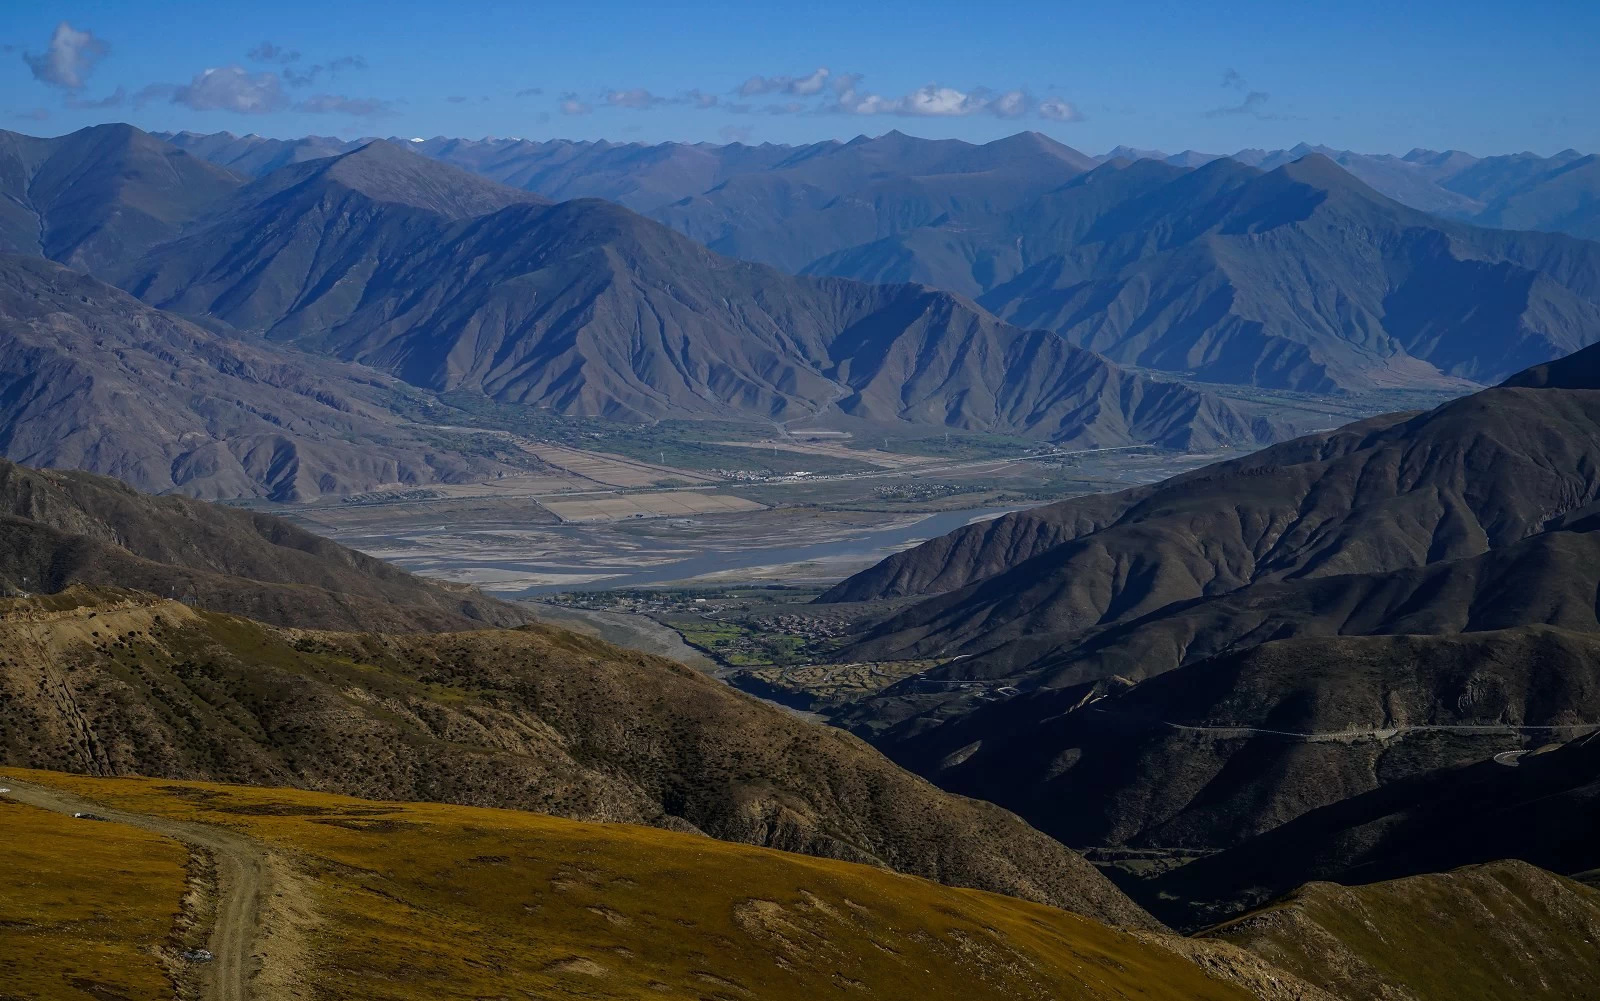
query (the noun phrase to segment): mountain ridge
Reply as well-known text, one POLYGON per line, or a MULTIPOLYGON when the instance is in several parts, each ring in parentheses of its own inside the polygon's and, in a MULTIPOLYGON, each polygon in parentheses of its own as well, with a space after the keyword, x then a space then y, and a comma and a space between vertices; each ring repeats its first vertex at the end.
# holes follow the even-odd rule
MULTIPOLYGON (((921 423, 1101 444, 1156 442, 1186 448, 1267 441, 1277 430, 1202 392, 1125 373, 1053 336, 1002 325, 972 303, 916 286, 876 287, 835 279, 799 279, 759 265, 721 258, 665 227, 601 200, 516 204, 459 218, 415 207, 422 199, 391 196, 380 202, 326 177, 355 156, 404 163, 412 153, 370 146, 340 158, 295 165, 286 185, 277 172, 242 190, 225 221, 171 242, 121 276, 122 285, 165 310, 217 318, 248 334, 376 367, 429 390, 479 390, 494 399, 582 415, 644 420, 673 415, 797 419, 828 409, 861 421, 921 423)), ((431 171, 455 171, 414 156, 431 171)))

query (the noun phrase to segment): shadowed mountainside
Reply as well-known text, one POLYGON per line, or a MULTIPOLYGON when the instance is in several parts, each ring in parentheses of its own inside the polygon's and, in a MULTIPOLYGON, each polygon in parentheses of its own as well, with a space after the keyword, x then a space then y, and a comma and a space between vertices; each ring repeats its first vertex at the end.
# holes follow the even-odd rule
POLYGON ((1395 570, 1477 555, 1582 518, 1600 493, 1600 481, 1590 457, 1600 452, 1600 395, 1590 388, 1600 354, 1592 348, 1424 414, 1382 417, 1285 443, 1148 486, 1061 502, 965 528, 887 559, 820 597, 825 602, 944 592, 908 613, 884 637, 904 627, 930 635, 929 624, 981 604, 990 629, 1019 614, 1049 613, 1039 621, 1058 633, 1128 620, 1179 601, 1230 592, 1246 584, 1395 570), (1003 575, 1033 560, 1026 577, 1003 582, 1003 575), (1046 601, 1021 602, 1023 590, 1046 601))
POLYGON ((1519 859, 1554 872, 1592 880, 1600 865, 1600 737, 1590 735, 1559 744, 1549 744, 1524 753, 1426 772, 1316 809, 1271 831, 1164 873, 1138 889, 1153 905, 1163 900, 1162 917, 1181 925, 1201 924, 1264 902, 1312 879, 1355 884, 1398 878, 1508 858, 1519 859))
MULTIPOLYGON (((957 792, 978 794, 1026 814, 1032 823, 1069 844, 1209 849, 1231 846, 1333 804, 1440 769, 1457 767, 1592 731, 1600 720, 1600 635, 1539 626, 1448 635, 1319 636, 1275 640, 1195 661, 1135 685, 1120 677, 1089 684, 1044 687, 998 703, 974 704, 937 727, 920 716, 875 738, 897 761, 957 792)), ((884 708, 870 705, 860 716, 881 723, 884 708)), ((939 713, 949 717, 957 706, 946 702, 939 713)))
POLYGON ((957 791, 980 791, 1073 845, 1221 848, 1390 784, 1580 734, 1600 721, 1600 680, 1595 674, 1600 551, 1600 393, 1594 389, 1600 348, 1589 349, 1428 413, 1377 419, 1119 494, 1069 501, 965 529, 895 557, 823 596, 832 601, 949 589, 890 616, 839 653, 846 661, 928 657, 945 663, 862 701, 844 719, 897 760, 957 791))

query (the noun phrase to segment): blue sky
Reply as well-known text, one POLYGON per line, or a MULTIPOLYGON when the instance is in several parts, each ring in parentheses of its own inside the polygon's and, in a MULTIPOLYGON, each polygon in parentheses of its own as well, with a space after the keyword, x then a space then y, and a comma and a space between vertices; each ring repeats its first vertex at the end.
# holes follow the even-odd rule
POLYGON ((1477 153, 1600 151, 1600 1, 1501 3, 1394 0, 1383 2, 1082 3, 1021 0, 1000 4, 821 2, 807 5, 433 2, 49 2, 9 0, 0 11, 0 128, 55 135, 116 119, 147 128, 345 136, 376 135, 801 142, 890 131, 982 141, 1033 128, 1093 154, 1117 145, 1226 152, 1307 141, 1372 153, 1454 147, 1477 153))

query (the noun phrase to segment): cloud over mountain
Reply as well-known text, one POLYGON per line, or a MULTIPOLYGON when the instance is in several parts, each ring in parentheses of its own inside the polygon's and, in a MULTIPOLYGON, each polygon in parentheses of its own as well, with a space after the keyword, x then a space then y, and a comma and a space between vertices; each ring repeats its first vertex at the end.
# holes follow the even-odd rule
POLYGON ((23 56, 35 79, 43 83, 70 91, 82 89, 97 63, 109 52, 109 45, 89 31, 75 28, 63 19, 55 28, 47 49, 42 53, 25 52, 23 56))

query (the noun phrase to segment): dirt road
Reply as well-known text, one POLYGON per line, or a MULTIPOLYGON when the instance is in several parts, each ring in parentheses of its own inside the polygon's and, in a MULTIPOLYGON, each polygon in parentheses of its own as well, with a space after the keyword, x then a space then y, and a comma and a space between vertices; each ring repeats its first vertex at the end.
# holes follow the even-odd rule
POLYGON ((215 861, 217 880, 216 922, 207 945, 214 959, 200 967, 196 981, 207 1001, 245 1001, 251 997, 250 980, 256 961, 257 945, 261 932, 261 907, 269 889, 270 873, 266 850, 255 841, 227 829, 125 812, 105 807, 64 792, 7 778, 2 783, 10 788, 7 799, 69 815, 84 812, 167 836, 208 852, 215 861))

